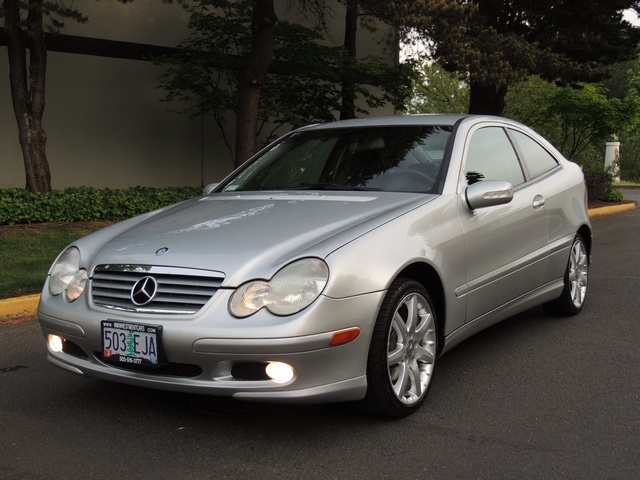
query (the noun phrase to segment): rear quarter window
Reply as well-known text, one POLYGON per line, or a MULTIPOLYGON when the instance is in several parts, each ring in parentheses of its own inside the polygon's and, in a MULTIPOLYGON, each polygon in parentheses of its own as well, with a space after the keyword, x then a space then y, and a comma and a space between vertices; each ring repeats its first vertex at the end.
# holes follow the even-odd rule
POLYGON ((537 142, 528 136, 520 132, 511 129, 509 132, 513 140, 523 157, 524 162, 531 178, 535 178, 553 169, 558 165, 558 161, 545 149, 537 142))

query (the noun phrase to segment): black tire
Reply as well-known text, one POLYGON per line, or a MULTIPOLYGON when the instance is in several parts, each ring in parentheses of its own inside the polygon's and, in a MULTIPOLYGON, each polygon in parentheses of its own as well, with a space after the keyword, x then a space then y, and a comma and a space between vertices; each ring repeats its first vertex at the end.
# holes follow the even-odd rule
POLYGON ((412 414, 419 409, 426 397, 430 386, 437 353, 437 325, 433 303, 426 289, 416 281, 405 279, 397 279, 390 287, 386 295, 377 318, 373 333, 368 357, 367 372, 368 389, 363 404, 366 411, 386 417, 399 418, 412 414))
POLYGON ((566 270, 564 276, 564 287, 562 293, 558 298, 543 305, 544 309, 551 314, 563 316, 571 316, 575 315, 581 311, 586 300, 588 281, 589 257, 583 237, 577 233, 571 248, 566 270))

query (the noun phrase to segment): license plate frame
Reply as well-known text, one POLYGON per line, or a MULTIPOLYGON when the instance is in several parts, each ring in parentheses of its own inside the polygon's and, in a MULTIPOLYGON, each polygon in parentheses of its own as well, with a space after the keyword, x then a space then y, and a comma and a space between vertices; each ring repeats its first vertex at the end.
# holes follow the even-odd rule
POLYGON ((164 353, 162 343, 162 326, 137 323, 110 319, 101 321, 101 332, 102 354, 103 359, 109 363, 122 366, 157 367, 165 363, 164 353))

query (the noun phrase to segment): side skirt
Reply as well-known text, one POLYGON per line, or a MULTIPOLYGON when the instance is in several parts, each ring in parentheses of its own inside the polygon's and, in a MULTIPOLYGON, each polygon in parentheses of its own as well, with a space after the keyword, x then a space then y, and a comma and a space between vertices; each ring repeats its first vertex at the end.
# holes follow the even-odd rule
POLYGON ((445 337, 444 347, 441 354, 447 351, 464 340, 485 329, 505 319, 534 307, 555 299, 561 294, 564 286, 563 278, 561 277, 519 297, 465 324, 445 337))

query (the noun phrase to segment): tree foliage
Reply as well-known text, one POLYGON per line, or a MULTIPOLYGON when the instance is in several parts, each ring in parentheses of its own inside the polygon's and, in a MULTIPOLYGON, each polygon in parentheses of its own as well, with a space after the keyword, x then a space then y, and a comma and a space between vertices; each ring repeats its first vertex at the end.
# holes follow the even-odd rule
POLYGON ((426 0, 408 1, 386 0, 366 0, 367 6, 381 16, 386 15, 397 24, 414 30, 430 44, 430 53, 446 68, 463 76, 470 85, 470 113, 502 114, 507 88, 531 75, 538 75, 546 80, 570 83, 598 81, 607 76, 607 66, 634 57, 640 37, 640 30, 623 19, 623 10, 640 6, 639 0, 623 0, 612 2, 593 0, 478 0, 471 2, 460 0, 426 0))
MULTIPOLYGON (((253 141, 259 136, 268 140, 283 126, 295 127, 309 123, 331 121, 341 105, 341 80, 346 73, 354 80, 354 93, 364 101, 368 108, 378 107, 389 101, 400 107, 410 91, 410 68, 392 69, 382 58, 372 57, 356 60, 342 46, 334 47, 322 45, 322 30, 282 21, 276 24, 273 59, 267 76, 262 84, 258 112, 258 122, 253 141)), ((160 76, 160 86, 167 91, 166 100, 183 102, 179 110, 192 116, 210 115, 221 129, 223 138, 229 150, 233 150, 229 137, 227 121, 229 113, 236 112, 239 100, 238 81, 242 65, 252 46, 251 34, 252 2, 247 0, 217 0, 193 9, 189 21, 190 36, 180 44, 178 54, 157 60, 168 69, 160 76)), ((356 107, 356 113, 367 113, 363 107, 356 107)), ((235 157, 238 165, 247 159, 235 157)))
POLYGON ((426 62, 422 61, 417 68, 417 74, 413 83, 413 93, 405 111, 412 114, 427 113, 454 113, 461 114, 467 111, 469 103, 469 87, 461 78, 444 70, 437 62, 426 62))
POLYGON ((625 102, 616 98, 608 98, 600 85, 594 84, 580 84, 579 89, 566 86, 560 89, 551 97, 548 112, 549 116, 560 119, 560 136, 559 145, 562 151, 570 158, 578 158, 583 151, 591 144, 597 143, 604 144, 607 140, 611 140, 614 135, 627 129, 631 121, 638 113, 638 104, 634 101, 625 102))
MULTIPOLYGON (((619 160, 619 175, 624 180, 636 182, 640 182, 640 114, 636 113, 630 120, 628 128, 618 133, 618 137, 621 144, 619 160)), ((618 98, 625 102, 637 102, 640 89, 640 60, 621 63, 613 68, 612 76, 602 83, 609 96, 618 98)))
MULTIPOLYGON (((621 152, 638 152, 638 144, 634 139, 638 138, 637 124, 640 113, 640 103, 638 95, 638 79, 631 74, 623 99, 616 97, 602 84, 580 84, 573 86, 562 86, 533 77, 513 87, 508 94, 505 115, 530 125, 560 149, 564 156, 581 165, 586 176, 589 190, 589 197, 606 201, 613 201, 618 193, 612 187, 614 168, 604 168, 605 143, 618 136, 622 142, 621 152)), ((627 153, 624 160, 628 162, 626 168, 621 168, 622 178, 631 179, 633 165, 638 165, 639 156, 627 153)))
POLYGON ((505 114, 531 126, 555 144, 567 158, 579 161, 590 148, 599 150, 614 136, 636 129, 637 118, 640 113, 640 99, 636 81, 631 85, 623 99, 608 96, 605 88, 600 84, 579 84, 575 86, 559 86, 534 77, 514 87, 507 97, 507 107, 505 114))

